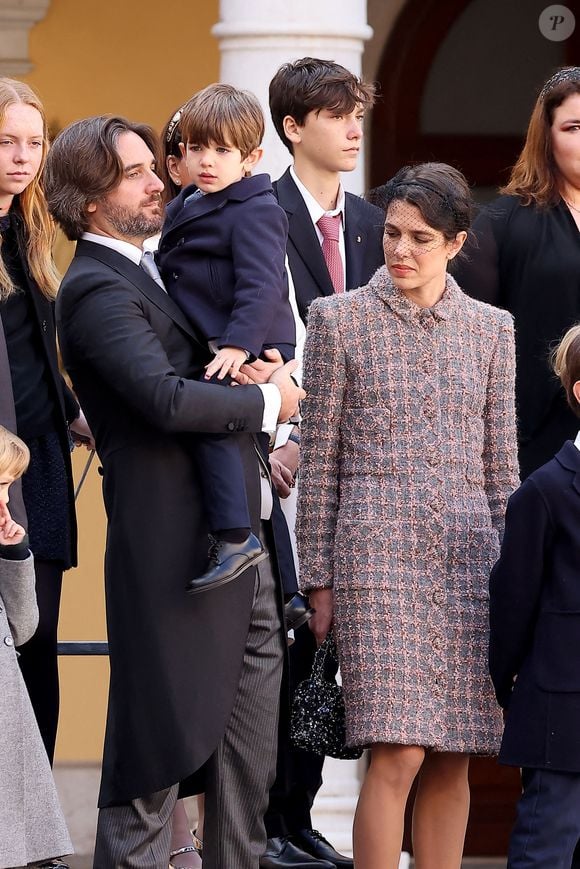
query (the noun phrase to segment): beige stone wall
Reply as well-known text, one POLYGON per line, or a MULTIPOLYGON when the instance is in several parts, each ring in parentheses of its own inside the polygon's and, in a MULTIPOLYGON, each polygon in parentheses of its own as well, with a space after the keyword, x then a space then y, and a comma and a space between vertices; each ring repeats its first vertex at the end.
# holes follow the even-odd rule
POLYGON ((160 129, 171 112, 198 89, 219 78, 219 51, 210 29, 219 19, 218 0, 208 0, 204 3, 187 0, 170 0, 160 3, 149 0, 52 0, 44 19, 31 30, 29 45, 33 70, 24 79, 41 94, 54 129, 59 129, 76 119, 99 113, 122 113, 135 120, 147 122, 160 129))

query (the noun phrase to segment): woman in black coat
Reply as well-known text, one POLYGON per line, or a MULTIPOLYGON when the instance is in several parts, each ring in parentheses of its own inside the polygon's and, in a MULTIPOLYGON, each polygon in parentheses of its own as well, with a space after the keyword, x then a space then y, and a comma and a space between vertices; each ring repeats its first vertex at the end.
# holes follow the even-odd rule
POLYGON ((521 477, 525 477, 552 457, 565 439, 575 437, 578 424, 566 403, 562 388, 550 370, 549 353, 568 327, 580 319, 580 67, 567 67, 556 73, 542 88, 532 113, 524 147, 506 188, 479 216, 474 223, 474 239, 465 245, 468 257, 458 266, 456 278, 465 291, 476 298, 509 310, 515 319, 518 364, 516 388, 518 410, 521 477))
POLYGON ((35 636, 20 649, 20 663, 49 759, 53 758, 59 707, 57 656, 57 627, 63 570, 76 564, 76 530, 70 452, 69 424, 74 420, 78 431, 87 433, 75 398, 62 379, 58 369, 53 306, 59 280, 50 255, 54 234, 39 181, 48 148, 46 121, 40 101, 26 84, 2 77, 0 89, 0 423, 19 434, 31 450, 31 466, 22 481, 22 491, 12 493, 11 508, 18 522, 27 522, 31 548, 35 556, 36 589, 41 616, 35 636))

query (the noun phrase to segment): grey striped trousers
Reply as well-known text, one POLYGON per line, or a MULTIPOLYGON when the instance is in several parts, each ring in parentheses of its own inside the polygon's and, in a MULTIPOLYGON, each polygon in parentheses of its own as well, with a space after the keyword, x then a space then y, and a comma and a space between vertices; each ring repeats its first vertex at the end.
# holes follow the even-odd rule
MULTIPOLYGON (((260 856, 265 851, 266 837, 263 819, 268 803, 269 790, 275 775, 280 687, 285 638, 280 625, 271 561, 267 559, 257 567, 253 609, 239 686, 231 717, 223 737, 206 766, 206 782, 203 869, 258 869, 260 856)), ((122 805, 104 808, 99 812, 93 869, 168 869, 172 812, 177 798, 178 784, 170 788, 122 805)))

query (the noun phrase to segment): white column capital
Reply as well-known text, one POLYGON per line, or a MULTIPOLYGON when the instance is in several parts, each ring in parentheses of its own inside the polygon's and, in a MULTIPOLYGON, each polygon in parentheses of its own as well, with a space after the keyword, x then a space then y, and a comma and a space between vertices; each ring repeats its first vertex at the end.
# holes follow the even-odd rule
POLYGON ((221 21, 212 27, 212 35, 218 39, 223 46, 223 41, 230 39, 241 39, 245 43, 248 39, 257 38, 262 41, 266 38, 271 45, 271 40, 281 37, 286 45, 291 44, 295 39, 307 38, 313 40, 355 40, 361 44, 370 39, 373 33, 372 29, 369 25, 361 23, 350 23, 339 20, 318 29, 312 22, 268 22, 261 20, 246 20, 244 21, 221 21))
POLYGON ((44 18, 50 5, 50 0, 0 0, 0 75, 14 76, 28 73, 32 67, 29 57, 28 39, 30 30, 33 26, 44 18))

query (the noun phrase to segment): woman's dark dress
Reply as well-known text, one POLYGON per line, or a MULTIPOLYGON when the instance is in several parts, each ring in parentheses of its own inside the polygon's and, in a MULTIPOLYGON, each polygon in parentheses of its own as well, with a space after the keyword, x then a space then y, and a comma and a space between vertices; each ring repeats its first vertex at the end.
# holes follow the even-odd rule
POLYGON ((563 201, 552 207, 523 206, 518 197, 504 195, 499 197, 483 210, 474 223, 474 238, 466 244, 467 259, 457 266, 456 278, 465 292, 474 297, 510 311, 515 318, 517 364, 516 391, 518 418, 519 455, 522 479, 553 457, 566 439, 574 438, 578 429, 578 421, 566 404, 564 393, 550 366, 550 352, 568 328, 580 320, 580 233, 568 208, 563 201))
POLYGON ((31 548, 35 556, 36 584, 40 615, 39 627, 33 638, 20 649, 20 663, 48 755, 53 757, 59 706, 56 636, 63 570, 76 564, 76 531, 68 423, 78 416, 79 406, 58 372, 53 305, 39 290, 26 264, 23 221, 14 205, 9 214, 0 219, 1 251, 5 265, 18 291, 0 303, 0 322, 5 340, 8 364, 0 370, 1 389, 13 397, 12 420, 1 418, 0 423, 8 425, 15 417, 17 434, 28 444, 31 454, 30 466, 21 483, 31 548))

